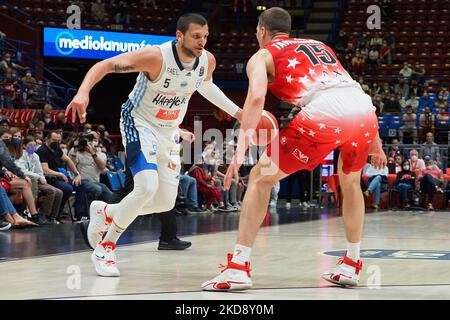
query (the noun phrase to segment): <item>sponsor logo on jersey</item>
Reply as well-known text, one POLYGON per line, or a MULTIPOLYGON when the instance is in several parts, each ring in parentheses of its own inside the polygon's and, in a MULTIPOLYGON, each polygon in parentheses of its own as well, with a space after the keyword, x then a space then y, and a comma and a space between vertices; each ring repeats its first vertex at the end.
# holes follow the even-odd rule
MULTIPOLYGON (((450 251, 440 250, 413 250, 391 249, 368 249, 362 250, 360 254, 361 258, 378 259, 393 259, 397 260, 401 259, 422 260, 450 260, 450 251)), ((323 254, 337 257, 341 257, 345 254, 346 250, 342 250, 338 251, 331 251, 323 252, 323 254)))
POLYGON ((307 164, 309 161, 309 157, 305 155, 299 150, 296 148, 293 152, 292 154, 301 162, 307 164))
POLYGON ((172 170, 175 170, 176 168, 176 164, 172 162, 169 162, 167 167, 172 170))
POLYGON ((153 99, 152 103, 156 105, 159 105, 171 108, 174 106, 179 106, 186 103, 187 102, 187 98, 186 96, 182 97, 177 96, 171 97, 170 98, 162 94, 158 93, 156 97, 153 99))
POLYGON ((178 75, 178 70, 175 68, 170 68, 168 67, 166 71, 166 73, 173 75, 178 75))
POLYGON ((175 120, 178 118, 180 111, 181 110, 170 110, 160 109, 156 115, 156 118, 163 120, 175 120))
POLYGON ((198 79, 200 80, 197 80, 195 85, 195 89, 198 89, 203 81, 203 79, 198 79))
POLYGON ((201 78, 204 74, 204 70, 205 72, 204 66, 201 66, 200 70, 199 71, 199 75, 201 78))

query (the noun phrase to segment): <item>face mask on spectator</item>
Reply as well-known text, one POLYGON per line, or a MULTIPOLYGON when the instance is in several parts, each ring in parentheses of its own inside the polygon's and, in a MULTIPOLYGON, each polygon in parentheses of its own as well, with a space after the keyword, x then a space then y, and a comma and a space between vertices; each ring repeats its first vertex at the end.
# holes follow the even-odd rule
POLYGON ((21 142, 21 138, 12 138, 12 140, 11 140, 13 145, 17 146, 20 145, 21 142))
POLYGON ((3 139, 3 142, 7 145, 5 146, 9 146, 11 143, 11 139, 3 139))
POLYGON ((416 161, 418 160, 418 156, 417 155, 413 155, 412 157, 411 155, 411 160, 416 161))
POLYGON ((409 171, 410 167, 409 165, 404 165, 403 168, 405 171, 409 171))
POLYGON ((85 133, 91 133, 92 130, 89 128, 87 129, 85 129, 85 133))
POLYGON ((27 146, 26 149, 27 153, 31 155, 32 154, 36 151, 36 146, 27 146))
POLYGON ((51 118, 45 118, 44 121, 47 125, 51 120, 51 118))
POLYGON ((92 142, 92 147, 96 148, 98 145, 98 141, 94 140, 92 142))
POLYGON ((57 142, 51 142, 50 144, 50 148, 55 151, 58 149, 59 145, 59 143, 57 142))

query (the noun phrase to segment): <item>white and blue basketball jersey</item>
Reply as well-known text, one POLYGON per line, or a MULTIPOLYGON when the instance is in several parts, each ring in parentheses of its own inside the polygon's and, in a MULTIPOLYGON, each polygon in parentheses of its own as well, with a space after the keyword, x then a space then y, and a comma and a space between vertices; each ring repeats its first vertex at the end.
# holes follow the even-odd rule
POLYGON ((163 63, 161 71, 158 77, 154 81, 150 81, 143 72, 139 73, 133 90, 129 96, 130 103, 126 110, 122 109, 122 117, 130 116, 160 128, 171 128, 178 127, 182 122, 187 111, 187 107, 191 96, 200 86, 207 75, 208 69, 208 58, 205 49, 200 57, 196 59, 192 70, 186 70, 180 60, 176 50, 176 40, 165 43, 159 46, 163 59, 163 63))

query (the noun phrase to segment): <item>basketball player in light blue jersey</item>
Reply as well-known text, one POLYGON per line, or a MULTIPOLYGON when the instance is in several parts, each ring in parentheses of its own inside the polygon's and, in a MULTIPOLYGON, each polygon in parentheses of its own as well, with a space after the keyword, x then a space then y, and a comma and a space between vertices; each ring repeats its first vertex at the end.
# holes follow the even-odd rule
POLYGON ((98 62, 87 73, 76 95, 66 109, 66 114, 71 113, 74 120, 77 113, 81 123, 85 122, 90 92, 94 85, 109 73, 139 72, 134 88, 126 102, 122 105, 120 125, 123 142, 126 150, 127 160, 133 175, 134 189, 120 203, 108 205, 101 201, 94 201, 90 208, 90 221, 87 234, 90 245, 95 249, 91 257, 98 274, 102 276, 119 276, 115 254, 116 244, 120 236, 138 215, 170 211, 174 206, 178 190, 180 163, 178 136, 192 142, 194 134, 178 129, 187 111, 189 99, 196 90, 218 107, 240 120, 242 110, 224 95, 222 91, 212 82, 212 75, 216 64, 214 56, 204 49, 208 35, 207 21, 201 15, 190 13, 180 17, 177 23, 176 40, 156 46, 141 49, 98 62))

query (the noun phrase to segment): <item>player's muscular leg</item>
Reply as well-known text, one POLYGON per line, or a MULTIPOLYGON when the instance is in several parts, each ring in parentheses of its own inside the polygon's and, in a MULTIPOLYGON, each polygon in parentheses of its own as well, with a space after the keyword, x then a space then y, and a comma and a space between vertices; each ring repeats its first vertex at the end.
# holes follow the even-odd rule
POLYGON ((264 155, 258 164, 252 169, 250 174, 248 188, 246 192, 241 210, 237 243, 247 247, 252 247, 257 233, 262 222, 267 212, 268 203, 270 198, 270 193, 272 188, 278 181, 287 176, 284 172, 283 172, 270 160, 264 155))
POLYGON ((365 208, 364 200, 360 184, 360 180, 361 172, 359 171, 346 174, 343 172, 342 167, 343 162, 341 156, 339 156, 338 163, 338 169, 340 185, 343 195, 343 203, 342 207, 343 211, 343 217, 347 240, 352 243, 360 243, 363 229, 365 208))

